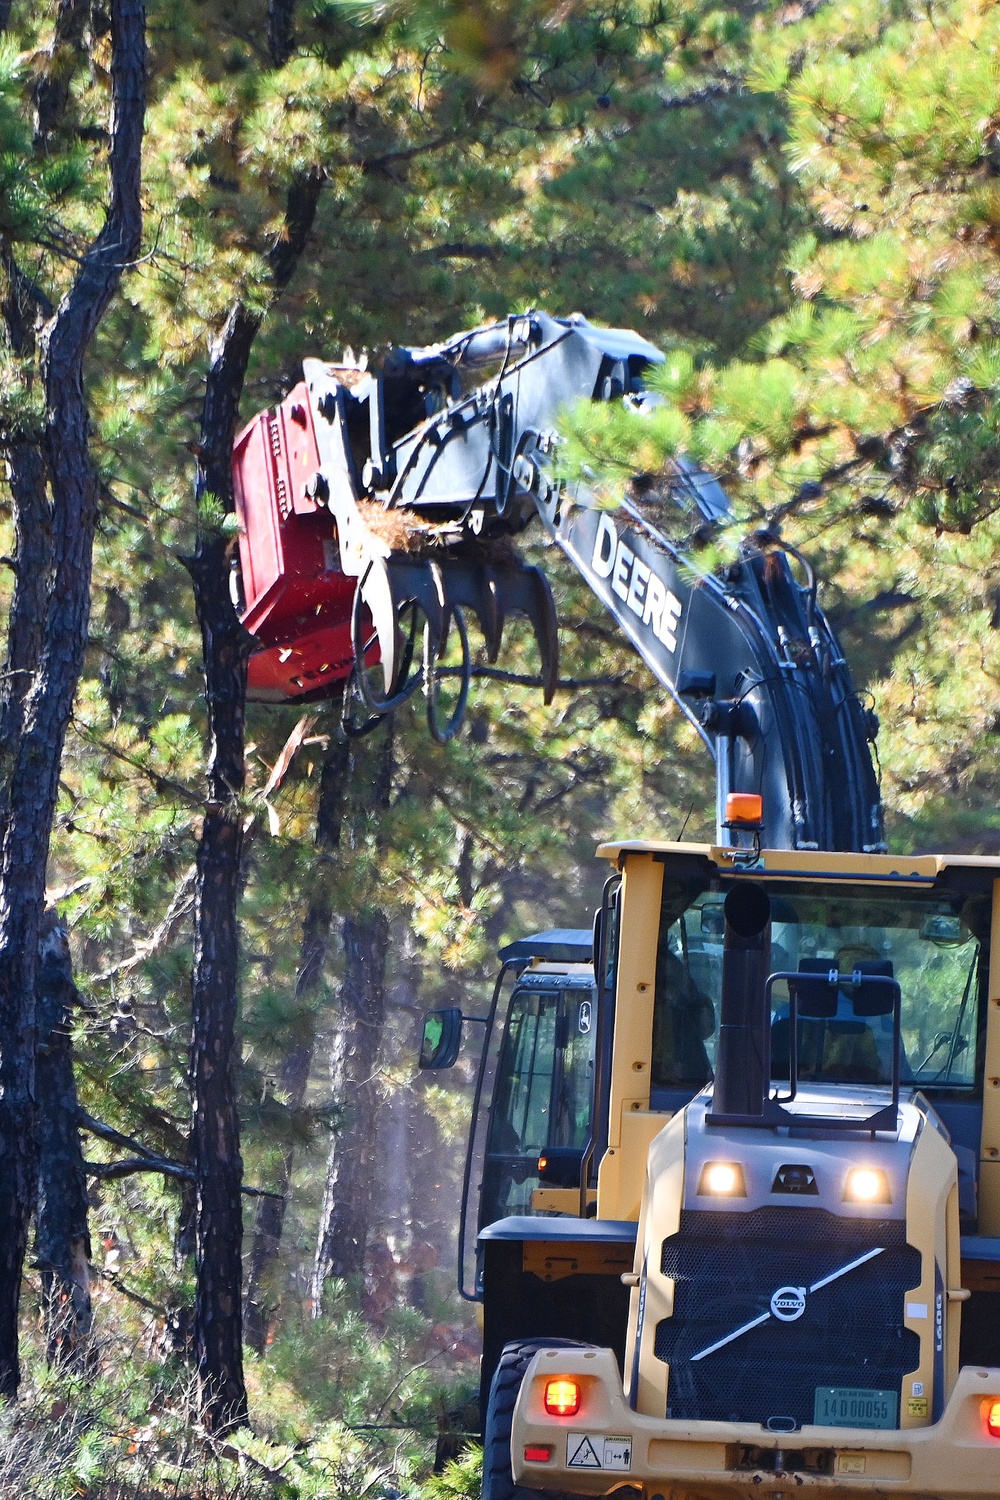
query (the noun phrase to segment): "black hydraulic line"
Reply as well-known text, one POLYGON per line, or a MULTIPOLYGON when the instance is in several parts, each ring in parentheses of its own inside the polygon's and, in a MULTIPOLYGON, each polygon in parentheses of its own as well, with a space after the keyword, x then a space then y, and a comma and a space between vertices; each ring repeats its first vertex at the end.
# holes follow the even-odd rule
POLYGON ((400 675, 403 686, 395 693, 382 700, 374 695, 367 680, 365 657, 373 642, 374 637, 362 643, 361 633, 362 593, 367 572, 354 593, 351 615, 351 638, 354 657, 354 671, 359 695, 367 711, 377 718, 395 711, 410 699, 420 686, 422 679, 422 673, 411 674, 415 625, 415 610, 411 625, 411 633, 407 648, 404 652, 400 675))
POLYGON ((433 645, 429 626, 425 626, 423 678, 426 698, 428 727, 434 741, 441 745, 447 744, 460 730, 465 716, 471 679, 471 656, 468 633, 463 609, 456 606, 451 611, 462 648, 461 680, 456 704, 445 725, 441 726, 438 717, 437 693, 438 689, 438 678, 433 659, 433 645))

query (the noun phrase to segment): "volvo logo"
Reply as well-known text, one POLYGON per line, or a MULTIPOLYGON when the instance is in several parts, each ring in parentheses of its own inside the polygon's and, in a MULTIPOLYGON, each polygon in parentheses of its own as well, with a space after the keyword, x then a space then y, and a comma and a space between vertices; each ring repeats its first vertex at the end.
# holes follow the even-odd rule
POLYGON ((806 1291, 805 1287, 783 1286, 775 1291, 770 1300, 770 1309, 773 1316, 779 1320, 789 1322, 797 1320, 804 1313, 806 1304, 806 1291))

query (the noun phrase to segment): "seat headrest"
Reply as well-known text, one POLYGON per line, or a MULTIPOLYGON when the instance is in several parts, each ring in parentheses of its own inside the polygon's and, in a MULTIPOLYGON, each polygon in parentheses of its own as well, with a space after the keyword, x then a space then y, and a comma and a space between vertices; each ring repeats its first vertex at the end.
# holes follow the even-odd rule
POLYGON ((815 977, 792 979, 788 981, 790 993, 796 999, 799 1018, 816 1019, 827 1019, 837 1014, 838 988, 828 982, 827 976, 833 965, 830 960, 807 958, 799 962, 799 976, 810 975, 815 977))
MULTIPOLYGON (((861 984, 851 991, 855 1017, 871 1017, 892 1014, 894 1007, 894 991, 890 986, 882 984, 861 984)), ((894 969, 891 960, 860 960, 853 967, 864 976, 868 975, 890 978, 894 978, 894 969)), ((841 979, 842 983, 851 976, 842 974, 841 979)))

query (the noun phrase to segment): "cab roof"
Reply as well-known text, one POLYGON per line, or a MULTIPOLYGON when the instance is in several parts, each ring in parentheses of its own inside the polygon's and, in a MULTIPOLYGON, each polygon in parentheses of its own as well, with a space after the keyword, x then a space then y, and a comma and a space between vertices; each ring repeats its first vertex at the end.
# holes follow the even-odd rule
POLYGON ((501 948, 498 955, 502 962, 537 959, 560 963, 591 963, 593 959, 593 933, 591 929, 551 929, 513 941, 501 948))
POLYGON ((769 875, 792 878, 820 878, 922 885, 934 883, 949 873, 967 872, 978 876, 977 884, 1000 878, 1000 857, 962 854, 876 854, 807 850, 763 850, 751 863, 747 858, 748 852, 720 846, 652 840, 601 843, 596 853, 620 867, 630 854, 647 854, 664 861, 713 867, 718 873, 756 877, 769 875))

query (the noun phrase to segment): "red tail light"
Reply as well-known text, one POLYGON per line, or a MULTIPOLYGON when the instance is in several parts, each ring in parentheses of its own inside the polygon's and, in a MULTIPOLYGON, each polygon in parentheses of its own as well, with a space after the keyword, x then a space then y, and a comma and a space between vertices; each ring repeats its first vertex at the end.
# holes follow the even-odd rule
POLYGON ((557 1377, 546 1382, 543 1401, 546 1413, 555 1416, 574 1416, 579 1412, 581 1401, 581 1390, 579 1382, 569 1377, 557 1377))
POLYGON ((987 1432, 994 1438, 1000 1439, 1000 1398, 989 1398, 985 1404, 987 1432))

